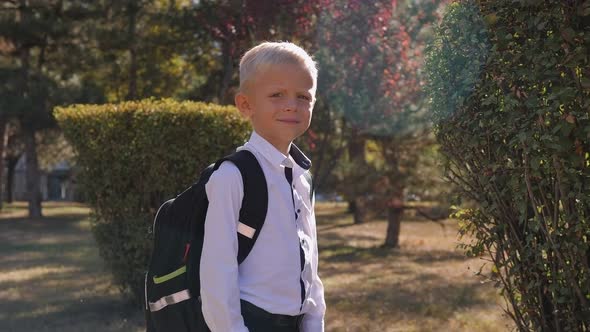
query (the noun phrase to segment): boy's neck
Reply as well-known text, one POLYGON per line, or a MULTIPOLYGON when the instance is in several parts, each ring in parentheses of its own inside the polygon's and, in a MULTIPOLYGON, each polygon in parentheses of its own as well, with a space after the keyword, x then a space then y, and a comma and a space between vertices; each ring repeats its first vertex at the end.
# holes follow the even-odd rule
POLYGON ((275 145, 271 143, 276 149, 284 155, 288 157, 289 156, 289 152, 290 142, 287 146, 283 148, 282 147, 278 147, 275 145))

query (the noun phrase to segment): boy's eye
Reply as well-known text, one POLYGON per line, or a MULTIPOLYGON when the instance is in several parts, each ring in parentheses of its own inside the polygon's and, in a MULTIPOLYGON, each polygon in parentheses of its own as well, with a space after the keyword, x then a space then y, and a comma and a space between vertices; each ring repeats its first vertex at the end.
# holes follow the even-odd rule
POLYGON ((308 96, 305 95, 301 95, 298 97, 307 101, 311 101, 311 98, 308 96))
POLYGON ((276 93, 274 93, 269 96, 271 97, 281 97, 282 95, 282 93, 278 92, 276 93))

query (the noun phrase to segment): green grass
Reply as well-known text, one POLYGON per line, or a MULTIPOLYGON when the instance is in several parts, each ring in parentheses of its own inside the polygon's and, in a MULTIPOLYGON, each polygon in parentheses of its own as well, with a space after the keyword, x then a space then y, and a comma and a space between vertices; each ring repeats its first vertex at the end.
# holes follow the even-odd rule
POLYGON ((328 331, 508 331, 512 326, 503 313, 501 305, 503 301, 491 284, 474 275, 484 261, 480 259, 468 259, 457 249, 456 224, 452 219, 444 221, 443 226, 409 215, 403 221, 399 249, 382 248, 387 224, 385 220, 377 220, 366 224, 354 225, 351 217, 345 213, 345 205, 318 205, 318 224, 320 255, 320 273, 326 289, 327 312, 326 325, 328 331))
MULTIPOLYGON (((387 222, 380 220, 360 225, 354 225, 343 204, 318 204, 317 212, 320 254, 320 273, 325 286, 327 306, 326 331, 508 331, 512 326, 502 314, 502 301, 496 289, 473 274, 483 262, 479 259, 469 259, 456 249, 456 224, 451 220, 444 221, 445 227, 410 216, 402 223, 401 247, 395 250, 381 249, 387 222)), ((45 218, 34 220, 26 219, 26 205, 21 202, 5 205, 0 217, 0 331, 144 331, 143 315, 125 301, 104 267, 91 234, 88 217, 89 209, 82 205, 69 203, 45 203, 43 207, 45 218)))
POLYGON ((98 254, 98 250, 89 230, 88 208, 82 205, 69 203, 44 203, 43 210, 44 218, 32 220, 26 218, 26 205, 21 202, 5 205, 0 217, 0 310, 0 331, 143 331, 143 323, 142 316, 122 299, 119 290, 115 287, 98 254))

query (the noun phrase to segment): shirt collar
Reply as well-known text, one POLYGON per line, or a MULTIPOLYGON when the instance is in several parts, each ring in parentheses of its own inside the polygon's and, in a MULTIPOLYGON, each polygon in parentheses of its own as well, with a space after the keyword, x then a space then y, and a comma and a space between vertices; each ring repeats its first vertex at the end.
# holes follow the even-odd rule
POLYGON ((302 173, 311 167, 311 162, 295 144, 291 143, 289 150, 290 157, 286 156, 265 139, 254 131, 253 131, 249 140, 244 147, 249 146, 253 148, 257 151, 274 166, 279 168, 283 166, 292 167, 294 161, 302 170, 295 173, 302 173))
POLYGON ((310 160, 296 145, 292 143, 290 146, 290 150, 289 152, 294 161, 303 169, 305 170, 309 170, 310 169, 312 164, 310 160))

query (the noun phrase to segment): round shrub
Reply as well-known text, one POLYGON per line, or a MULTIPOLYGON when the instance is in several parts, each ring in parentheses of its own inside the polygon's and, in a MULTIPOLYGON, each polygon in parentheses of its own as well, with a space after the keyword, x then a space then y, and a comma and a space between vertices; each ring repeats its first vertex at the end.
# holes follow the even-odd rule
POLYGON ((196 102, 179 102, 172 100, 146 100, 100 105, 76 105, 55 108, 54 114, 65 135, 75 150, 80 171, 78 181, 93 209, 92 228, 101 255, 112 272, 116 282, 122 289, 129 292, 137 302, 143 298, 143 278, 149 258, 152 243, 151 232, 152 221, 159 206, 166 200, 173 197, 194 182, 205 167, 224 155, 231 152, 245 141, 250 130, 249 124, 242 119, 234 107, 196 102))

